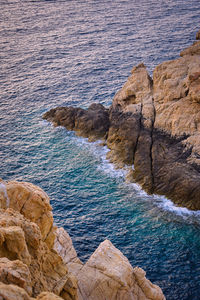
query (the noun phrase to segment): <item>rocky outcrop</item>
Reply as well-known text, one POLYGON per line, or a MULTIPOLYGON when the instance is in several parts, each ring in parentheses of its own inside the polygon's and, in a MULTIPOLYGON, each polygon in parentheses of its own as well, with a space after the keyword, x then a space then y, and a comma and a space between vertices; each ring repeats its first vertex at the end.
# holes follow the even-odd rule
POLYGON ((50 248, 53 246, 55 237, 53 231, 53 220, 52 209, 50 204, 48 195, 40 188, 30 183, 25 182, 21 183, 14 181, 10 181, 6 183, 0 180, 0 208, 4 209, 9 207, 19 212, 26 218, 35 223, 39 226, 41 234, 42 240, 46 242, 46 243, 50 248))
MULTIPOLYGON (((193 45, 182 51, 178 59, 162 63, 156 67, 153 73, 153 80, 149 75, 144 64, 140 64, 132 69, 131 74, 127 81, 121 89, 115 96, 112 104, 109 110, 109 120, 101 137, 104 137, 109 149, 108 158, 119 167, 126 165, 134 165, 134 171, 132 168, 128 177, 137 182, 149 193, 154 193, 164 195, 170 198, 178 205, 194 210, 200 210, 200 92, 200 41, 196 41, 193 45)), ((63 125, 53 115, 59 114, 60 107, 45 114, 44 118, 57 124, 63 125)), ((78 131, 80 135, 82 133, 75 126, 64 126, 68 129, 78 131)), ((92 134, 92 140, 99 137, 92 134)), ((199 40, 199 31, 195 37, 199 40)), ((90 108, 84 114, 89 114, 90 108)), ((64 108, 69 112, 70 108, 64 108)), ((65 118, 65 112, 61 118, 65 118)), ((101 127, 99 122, 97 128, 101 127)), ((88 130, 88 135, 90 138, 90 133, 88 130)))
MULTIPOLYGON (((26 182, 5 182, 1 181, 0 214, 0 281, 5 284, 13 284, 24 289, 29 295, 35 297, 44 291, 54 292, 57 296, 62 294, 63 299, 76 299, 76 293, 71 297, 69 297, 72 281, 66 265, 61 258, 53 248, 55 236, 54 232, 52 211, 47 194, 38 187, 26 182)), ((76 286, 73 287, 76 291, 76 286)))
POLYGON ((89 138, 91 141, 97 139, 104 138, 108 130, 109 126, 109 116, 108 111, 103 105, 94 103, 86 110, 80 108, 70 107, 60 107, 56 109, 52 109, 44 115, 44 118, 49 120, 53 122, 55 126, 63 126, 69 130, 75 130, 78 135, 89 138))
POLYGON ((112 245, 110 241, 107 240, 102 243, 86 263, 76 274, 78 281, 78 285, 80 298, 90 300, 113 299, 121 299, 125 300, 138 299, 150 299, 161 300, 165 299, 161 290, 158 286, 151 284, 145 277, 145 272, 141 269, 137 268, 133 269, 126 257, 124 257, 122 253, 112 245))
POLYGON ((107 240, 103 242, 85 264, 80 261, 74 248, 70 237, 66 231, 62 228, 54 228, 52 225, 53 219, 48 196, 39 188, 31 184, 24 182, 5 182, 1 180, 0 217, 0 298, 10 300, 14 299, 23 300, 29 300, 33 299, 44 300, 56 300, 60 299, 71 300, 130 299, 141 300, 164 300, 165 298, 160 288, 146 279, 144 271, 137 267, 133 269, 126 257, 107 240), (53 238, 54 242, 52 246, 47 237, 47 227, 53 238))

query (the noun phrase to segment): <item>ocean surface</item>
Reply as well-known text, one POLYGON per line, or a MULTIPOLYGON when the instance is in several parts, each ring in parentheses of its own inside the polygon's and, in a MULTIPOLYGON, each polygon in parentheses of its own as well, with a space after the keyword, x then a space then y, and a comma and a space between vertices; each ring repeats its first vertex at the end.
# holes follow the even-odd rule
POLYGON ((133 266, 141 266, 147 273, 147 277, 161 287, 168 300, 200 300, 200 212, 192 212, 184 208, 176 208, 170 200, 156 196, 149 196, 135 184, 130 184, 125 181, 126 170, 116 170, 106 159, 107 148, 100 146, 98 142, 91 143, 60 127, 56 128, 42 120, 42 114, 51 108, 58 106, 71 105, 87 108, 94 101, 109 106, 115 94, 127 79, 133 66, 141 62, 145 63, 151 75, 155 66, 165 60, 177 58, 180 51, 194 41, 196 32, 200 27, 200 0, 151 0, 82 1, 46 0, 0 0, 0 161, 1 177, 5 180, 17 180, 30 181, 44 189, 50 197, 56 224, 65 228, 71 236, 79 257, 85 262, 103 240, 108 239, 126 255, 133 266))

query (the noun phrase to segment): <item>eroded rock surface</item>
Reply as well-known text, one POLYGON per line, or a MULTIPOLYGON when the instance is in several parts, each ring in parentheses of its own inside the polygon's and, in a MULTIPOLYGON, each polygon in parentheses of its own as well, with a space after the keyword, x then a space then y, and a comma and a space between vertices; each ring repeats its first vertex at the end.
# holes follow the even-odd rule
POLYGON ((4 209, 9 207, 21 213, 26 218, 35 223, 39 226, 42 238, 42 240, 46 242, 49 247, 53 246, 55 237, 53 231, 53 220, 52 209, 50 204, 48 195, 40 188, 30 183, 26 182, 20 182, 12 181, 6 182, 0 181, 0 208, 4 209))
POLYGON ((64 299, 76 299, 76 295, 70 298, 67 294, 71 287, 68 290, 69 283, 71 279, 66 265, 56 251, 53 249, 55 236, 54 232, 52 211, 47 194, 42 190, 36 186, 25 182, 5 182, 1 181, 1 185, 0 210, 0 282, 7 284, 14 284, 22 288, 31 296, 35 297, 44 291, 52 292, 58 295, 62 294, 64 299))
POLYGON ((126 257, 107 240, 102 243, 90 258, 85 265, 80 261, 74 248, 70 237, 66 231, 62 228, 56 228, 52 227, 53 218, 48 196, 42 190, 35 186, 24 182, 5 182, 1 180, 0 217, 0 299, 13 300, 29 300, 33 299, 42 300, 57 300, 61 299, 70 300, 99 300, 103 299, 108 300, 113 299, 158 300, 164 300, 165 298, 160 288, 146 279, 145 273, 142 269, 138 268, 133 269, 126 257), (50 243, 45 231, 40 227, 43 226, 50 229, 54 244, 50 243), (44 225, 45 219, 47 222, 47 226, 44 225), (32 214, 30 208, 33 210, 32 214))
MULTIPOLYGON (((200 210, 200 154, 200 41, 196 41, 193 45, 182 51, 178 59, 162 63, 156 67, 153 73, 153 80, 149 75, 144 64, 140 64, 132 69, 131 74, 127 81, 121 89, 114 97, 112 105, 109 110, 109 119, 105 126, 101 137, 104 137, 109 149, 108 158, 119 167, 126 165, 134 165, 134 169, 128 176, 137 182, 149 193, 154 193, 165 195, 174 201, 178 205, 187 207, 193 210, 200 210)), ((65 115, 64 109, 62 108, 63 113, 62 118, 58 117, 61 108, 58 108, 45 114, 44 118, 55 123, 61 125, 65 115)), ((68 129, 78 131, 78 134, 89 137, 93 140, 99 137, 94 135, 95 129, 87 130, 87 135, 83 133, 70 121, 70 125, 64 126, 68 129)), ((99 117, 97 129, 102 127, 104 123, 103 119, 99 117)), ((88 119, 83 118, 80 126, 84 127, 83 122, 87 128, 88 119)), ((87 111, 81 113, 84 115, 89 115, 90 107, 87 111)), ((106 111, 107 121, 108 119, 108 111, 101 107, 101 111, 106 111)), ((65 108, 68 116, 70 108, 65 108)), ((197 40, 199 39, 199 31, 196 36, 197 40)), ((95 119, 94 114, 91 119, 95 119)), ((95 109, 92 113, 96 114, 95 109)), ((76 108, 77 111, 81 109, 76 108)))

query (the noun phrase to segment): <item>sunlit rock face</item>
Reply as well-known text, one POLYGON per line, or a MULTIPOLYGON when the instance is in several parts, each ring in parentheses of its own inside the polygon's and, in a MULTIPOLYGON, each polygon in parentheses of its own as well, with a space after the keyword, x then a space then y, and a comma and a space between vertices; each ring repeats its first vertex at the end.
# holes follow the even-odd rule
MULTIPOLYGON (((102 136, 110 150, 107 157, 120 168, 126 165, 134 166, 134 170, 130 170, 129 178, 139 183, 149 193, 155 193, 167 196, 178 205, 194 210, 200 209, 200 91, 200 41, 196 41, 194 44, 181 52, 181 57, 175 60, 165 62, 155 67, 152 79, 142 63, 132 69, 131 74, 124 86, 116 93, 109 111, 109 123, 98 117, 98 113, 94 110, 92 120, 98 118, 96 130, 100 129, 105 124, 102 136)), ((45 114, 44 118, 52 122, 56 125, 63 125, 68 129, 76 131, 80 134, 93 140, 98 138, 93 127, 92 131, 87 131, 87 135, 83 133, 71 123, 66 126, 62 123, 65 118, 69 119, 68 115, 71 108, 57 108, 45 114), (58 116, 62 109, 62 117, 58 116)), ((83 118, 81 122, 83 128, 87 126, 88 118, 83 118)), ((90 108, 84 111, 83 115, 89 115, 90 108)), ((199 39, 199 31, 195 37, 199 39)), ((107 110, 101 107, 101 111, 105 110, 107 115, 107 110)), ((74 115, 74 111, 69 114, 74 115)))
POLYGON ((66 231, 62 228, 54 228, 49 231, 53 237, 53 246, 40 227, 41 226, 40 219, 44 223, 44 214, 46 219, 47 224, 52 224, 53 219, 48 196, 39 187, 23 182, 5 182, 1 180, 1 193, 0 204, 2 208, 0 210, 0 298, 12 300, 16 299, 23 300, 37 299, 44 300, 56 300, 60 299, 73 300, 123 299, 150 300, 164 300, 165 298, 160 288, 149 281, 145 276, 145 272, 141 269, 137 267, 133 269, 126 257, 107 240, 102 243, 85 264, 80 261, 74 248, 70 237, 66 231), (30 208, 35 211, 31 215, 30 208))
POLYGON ((76 295, 70 298, 68 291, 73 287, 76 291, 76 287, 73 284, 66 265, 61 258, 53 248, 55 239, 53 223, 52 209, 50 205, 48 196, 42 189, 29 183, 23 182, 5 182, 1 181, 1 191, 0 206, 2 207, 0 210, 0 281, 5 284, 13 284, 25 290, 27 294, 34 297, 38 296, 41 292, 46 291, 52 292, 58 295, 62 294, 64 299, 76 299, 76 295), (9 204, 9 207, 4 207, 9 204), (69 289, 69 283, 71 286, 69 289))
POLYGON ((64 260, 67 261, 67 265, 70 272, 77 279, 78 287, 78 299, 83 300, 120 299, 127 300, 131 299, 136 300, 144 299, 164 300, 165 298, 161 290, 158 286, 151 283, 145 276, 145 271, 137 267, 133 268, 130 264, 128 260, 118 249, 114 247, 110 241, 106 240, 100 244, 98 248, 84 265, 77 258, 76 253, 66 233, 64 233, 62 228, 61 232, 57 231, 59 240, 62 233, 62 244, 58 245, 56 241, 56 248, 58 248, 64 260), (66 248, 70 249, 68 257, 65 251, 66 248))

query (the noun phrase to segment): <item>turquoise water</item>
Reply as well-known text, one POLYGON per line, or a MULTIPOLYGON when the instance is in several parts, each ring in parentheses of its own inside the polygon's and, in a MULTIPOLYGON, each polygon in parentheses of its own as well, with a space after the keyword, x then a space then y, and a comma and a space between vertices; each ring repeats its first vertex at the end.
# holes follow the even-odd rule
POLYGON ((191 212, 185 209, 176 208, 171 202, 163 197, 146 195, 137 185, 125 183, 126 170, 116 170, 106 159, 106 148, 78 137, 62 128, 54 128, 48 123, 42 120, 41 116, 47 110, 56 106, 67 105, 87 107, 94 101, 109 106, 115 93, 125 82, 133 66, 143 61, 151 74, 154 67, 165 60, 176 58, 181 50, 192 43, 199 24, 200 2, 196 1, 130 1, 32 1, 10 0, 1 2, 0 57, 1 61, 0 84, 0 155, 1 177, 6 180, 12 179, 29 181, 40 186, 49 194, 54 213, 55 223, 64 227, 70 234, 80 257, 84 262, 106 237, 127 256, 133 266, 140 265, 147 273, 147 277, 162 288, 167 299, 200 299, 200 212, 191 212))

